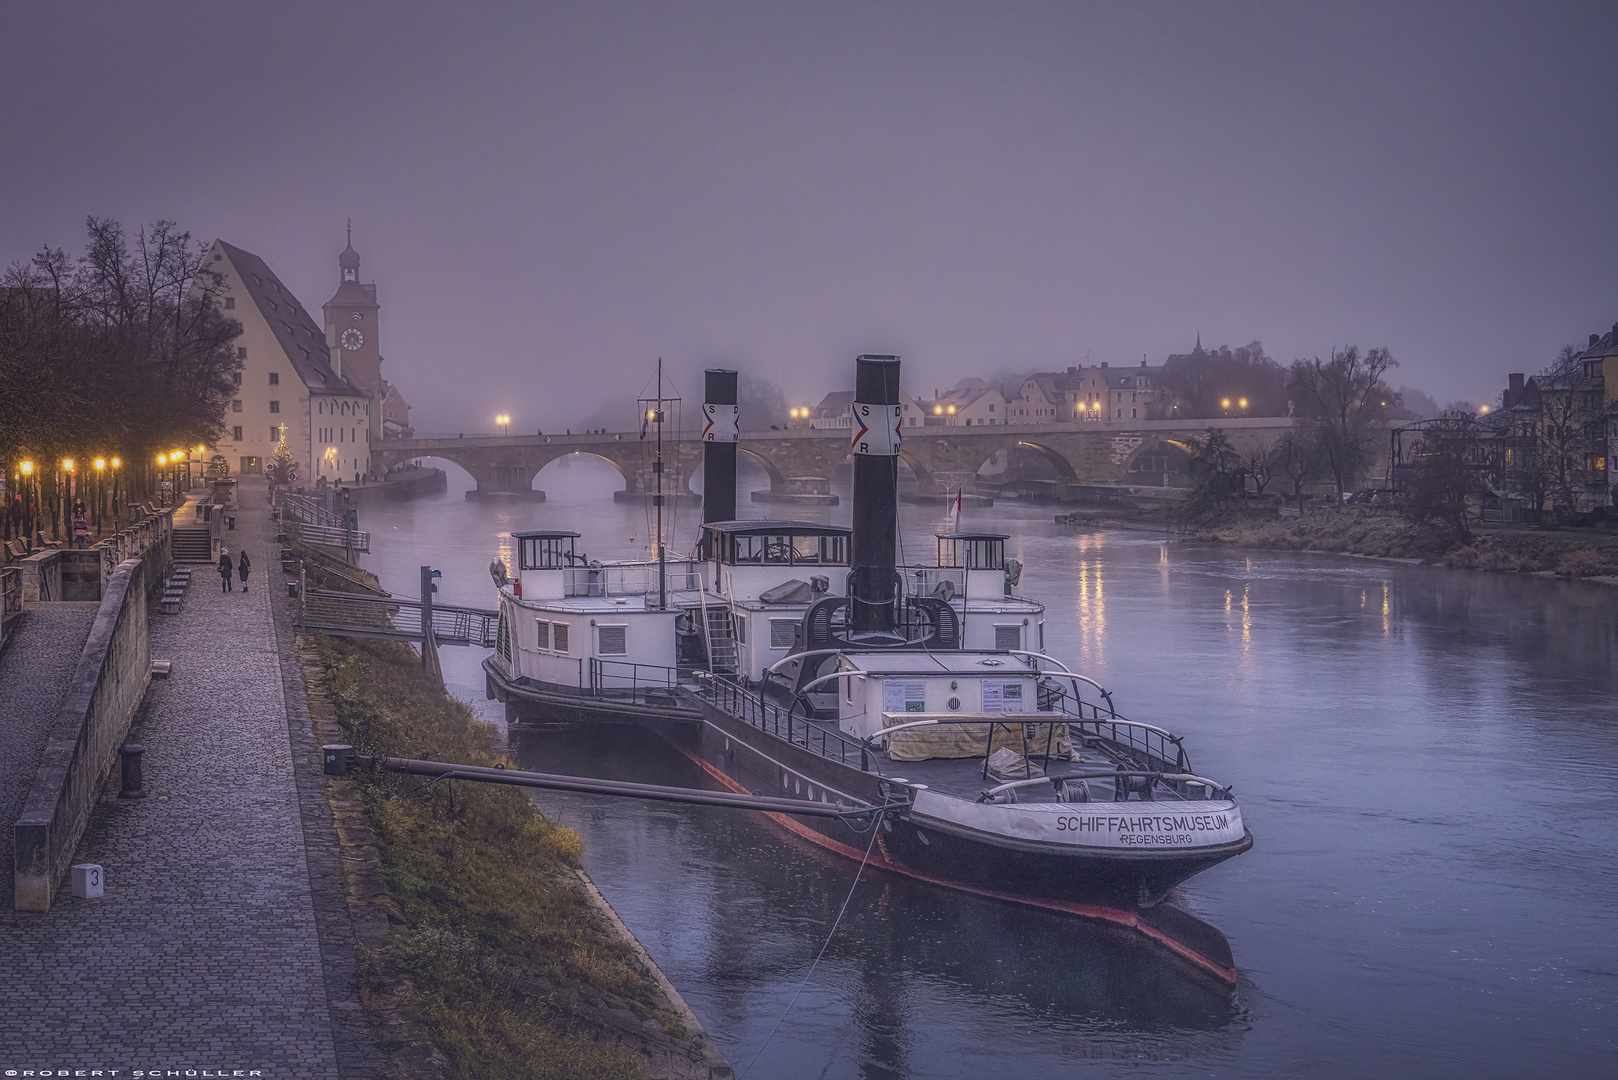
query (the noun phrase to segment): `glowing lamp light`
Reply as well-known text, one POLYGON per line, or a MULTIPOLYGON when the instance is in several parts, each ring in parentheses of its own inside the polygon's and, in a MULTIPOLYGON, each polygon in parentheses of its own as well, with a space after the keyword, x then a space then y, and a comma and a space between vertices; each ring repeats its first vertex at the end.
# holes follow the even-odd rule
POLYGON ((1228 408, 1232 405, 1230 399, 1222 399, 1222 408, 1228 408))
POLYGON ((28 460, 20 462, 20 470, 23 475, 30 475, 33 471, 34 466, 32 461, 28 460))
POLYGON ((655 410, 648 410, 646 414, 646 419, 649 421, 655 420, 655 410))
POLYGON ((62 461, 64 471, 71 472, 75 470, 75 463, 74 459, 69 458, 62 461))
POLYGON ((954 414, 956 411, 956 406, 950 405, 947 410, 949 414, 954 414))
POLYGON ((156 455, 156 460, 159 465, 166 463, 167 459, 167 455, 161 454, 156 455))
POLYGON ((1489 406, 1482 406, 1480 410, 1481 413, 1486 414, 1490 411, 1489 406))
POLYGON ((121 459, 117 457, 113 457, 111 460, 111 465, 114 469, 121 467, 121 459))
POLYGON ((1245 398, 1241 398, 1238 403, 1239 407, 1245 409, 1248 405, 1248 400, 1245 398))
POLYGON ((98 472, 104 470, 106 466, 106 459, 98 457, 94 461, 94 467, 98 472))

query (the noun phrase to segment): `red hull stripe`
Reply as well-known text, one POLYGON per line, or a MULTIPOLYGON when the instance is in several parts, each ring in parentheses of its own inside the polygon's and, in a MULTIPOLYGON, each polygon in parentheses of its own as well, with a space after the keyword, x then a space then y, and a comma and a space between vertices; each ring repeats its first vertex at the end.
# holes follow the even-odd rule
MULTIPOLYGON (((1236 983, 1237 971, 1214 961, 1141 919, 1133 912, 1101 906, 1032 898, 985 889, 931 876, 890 859, 879 837, 877 850, 873 851, 868 864, 930 884, 999 900, 1059 911, 1131 929, 1154 941, 1189 963, 1229 984, 1236 983)), ((766 811, 766 816, 792 833, 827 850, 857 862, 866 858, 863 851, 831 839, 784 814, 766 811)), ((736 793, 751 794, 748 790, 698 755, 681 747, 681 752, 694 764, 721 785, 736 793)))

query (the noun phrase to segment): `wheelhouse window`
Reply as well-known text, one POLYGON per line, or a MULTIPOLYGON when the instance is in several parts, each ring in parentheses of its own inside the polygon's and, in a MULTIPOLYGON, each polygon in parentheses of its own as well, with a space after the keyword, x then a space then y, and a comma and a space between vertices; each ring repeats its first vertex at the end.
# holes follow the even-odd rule
POLYGON ((825 534, 802 532, 784 529, 779 532, 757 532, 733 533, 710 528, 704 534, 702 557, 734 565, 762 564, 816 566, 848 565, 848 533, 842 532, 825 534))
POLYGON ((576 564, 578 560, 574 552, 574 543, 578 533, 538 533, 534 534, 514 534, 518 547, 518 565, 520 570, 540 570, 565 568, 576 564))
POLYGON ((977 569, 1004 569, 1004 535, 990 534, 960 535, 943 535, 937 538, 938 566, 942 568, 977 569))

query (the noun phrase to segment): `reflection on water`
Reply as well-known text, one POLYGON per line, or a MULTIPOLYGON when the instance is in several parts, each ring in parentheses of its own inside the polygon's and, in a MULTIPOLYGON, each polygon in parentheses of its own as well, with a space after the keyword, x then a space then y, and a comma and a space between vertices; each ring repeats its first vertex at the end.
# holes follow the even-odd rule
MULTIPOLYGON (((1046 599, 1046 650, 1112 689, 1123 713, 1183 733, 1197 771, 1236 785, 1257 847, 1185 885, 1186 903, 1229 935, 1244 980, 1233 1002, 1211 994, 1146 949, 1080 923, 867 873, 821 967, 757 1065, 755 1077, 1066 1077, 1079 1060, 1091 1075, 1359 1076, 1600 1074, 1618 1048, 1618 860, 1618 718, 1612 703, 1616 595, 1593 586, 1297 553, 1237 553, 1173 543, 1139 533, 1082 533, 1054 523, 1044 507, 968 508, 964 526, 1013 533, 1008 552, 1026 566, 1018 592, 1046 599)), ((553 795, 546 808, 584 832, 589 871, 738 1065, 758 1047, 820 946, 852 879, 853 866, 783 840, 769 825, 723 811, 553 795)), ((645 508, 611 501, 618 474, 583 458, 544 474, 545 504, 465 503, 455 479, 446 497, 363 512, 379 551, 367 563, 401 594, 414 594, 420 562, 442 567, 445 602, 491 605, 487 566, 513 528, 576 529, 593 558, 635 557, 648 541, 645 508)), ((525 736, 519 749, 529 764, 691 782, 681 761, 635 733, 608 738, 525 736)), ((445 648, 446 680, 487 716, 478 651, 445 648)), ((903 507, 909 550, 931 552, 930 534, 948 523, 941 508, 903 507)), ((847 523, 843 507, 792 509, 790 516, 847 523)), ((670 545, 689 545, 696 516, 687 510, 670 545)))

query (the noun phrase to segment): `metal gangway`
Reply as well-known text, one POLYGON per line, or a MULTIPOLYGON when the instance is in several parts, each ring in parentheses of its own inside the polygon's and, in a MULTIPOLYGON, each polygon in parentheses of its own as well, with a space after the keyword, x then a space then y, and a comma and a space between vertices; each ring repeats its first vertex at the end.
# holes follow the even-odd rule
POLYGON ((300 590, 298 626, 337 636, 381 638, 419 642, 424 641, 422 609, 429 606, 432 637, 435 644, 495 648, 499 619, 497 611, 437 604, 424 605, 421 600, 325 590, 300 590))
POLYGON ((326 509, 316 497, 283 492, 279 498, 284 517, 297 524, 300 537, 304 542, 370 554, 370 533, 349 526, 342 516, 326 509))

